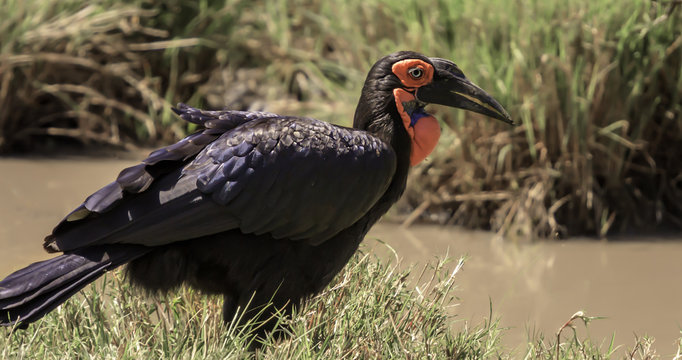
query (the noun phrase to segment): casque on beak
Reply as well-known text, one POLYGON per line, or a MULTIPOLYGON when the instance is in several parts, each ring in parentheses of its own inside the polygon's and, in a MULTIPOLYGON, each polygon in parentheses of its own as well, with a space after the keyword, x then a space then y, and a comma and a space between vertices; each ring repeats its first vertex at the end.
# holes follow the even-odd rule
POLYGON ((517 125, 511 118, 511 117, 498 101, 482 89, 468 80, 455 64, 447 60, 438 58, 431 58, 436 71, 432 82, 417 89, 415 96, 417 100, 424 103, 437 104, 458 108, 475 112, 497 119, 512 125, 517 125))

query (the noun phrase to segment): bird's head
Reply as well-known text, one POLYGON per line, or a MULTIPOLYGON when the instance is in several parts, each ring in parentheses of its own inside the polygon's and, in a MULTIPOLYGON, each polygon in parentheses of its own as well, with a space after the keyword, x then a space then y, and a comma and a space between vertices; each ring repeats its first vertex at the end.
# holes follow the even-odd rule
POLYGON ((392 132, 396 120, 406 131, 409 136, 411 144, 410 163, 416 165, 429 155, 436 145, 440 135, 440 127, 437 120, 425 111, 426 104, 438 104, 473 111, 511 124, 515 124, 509 114, 494 98, 466 78, 460 69, 451 61, 439 58, 430 58, 415 52, 402 51, 387 56, 379 60, 371 69, 365 83, 355 116, 354 127, 378 133, 392 132))

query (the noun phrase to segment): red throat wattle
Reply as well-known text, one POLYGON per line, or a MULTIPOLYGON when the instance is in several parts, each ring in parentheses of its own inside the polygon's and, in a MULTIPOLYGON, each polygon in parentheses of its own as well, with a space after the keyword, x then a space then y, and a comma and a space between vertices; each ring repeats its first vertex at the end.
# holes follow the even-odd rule
POLYGON ((410 116, 404 108, 403 103, 405 103, 416 100, 413 94, 403 89, 398 88, 393 91, 398 111, 403 121, 404 126, 411 138, 411 144, 410 165, 415 166, 427 157, 433 151, 437 144, 440 136, 440 126, 436 118, 430 115, 427 115, 420 118, 413 124, 410 116))

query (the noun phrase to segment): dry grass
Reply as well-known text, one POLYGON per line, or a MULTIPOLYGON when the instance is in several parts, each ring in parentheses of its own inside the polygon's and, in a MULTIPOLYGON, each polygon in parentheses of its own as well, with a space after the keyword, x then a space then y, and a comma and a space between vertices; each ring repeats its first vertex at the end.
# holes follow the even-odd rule
POLYGON ((496 96, 524 126, 512 129, 471 114, 450 111, 438 115, 449 129, 432 159, 416 169, 400 211, 411 213, 408 221, 423 220, 490 228, 518 238, 552 237, 581 233, 604 235, 615 230, 648 230, 664 227, 682 228, 682 73, 682 17, 678 1, 534 1, 508 2, 492 0, 480 2, 349 0, 342 3, 313 0, 240 0, 185 2, 178 0, 161 3, 142 0, 85 2, 76 0, 58 2, 2 0, 0 56, 0 152, 58 148, 67 139, 124 146, 168 142, 188 131, 171 116, 170 105, 179 101, 212 108, 257 109, 316 117, 336 123, 349 124, 366 71, 376 58, 402 48, 455 59, 469 77, 496 96))
POLYGON ((84 142, 104 142, 119 145, 132 138, 157 138, 159 129, 155 119, 158 112, 168 105, 159 94, 158 84, 141 74, 144 66, 152 66, 147 60, 131 49, 130 39, 137 38, 168 36, 166 31, 142 27, 139 20, 155 16, 157 12, 129 6, 121 6, 103 11, 95 5, 82 6, 72 3, 62 4, 52 3, 40 11, 40 2, 10 1, 6 9, 11 25, 23 30, 4 40, 0 60, 0 149, 14 149, 32 146, 38 135, 51 135, 77 138, 84 142))
POLYGON ((524 123, 521 127, 504 132, 500 126, 491 126, 475 116, 445 120, 456 135, 444 142, 450 145, 414 172, 407 199, 409 207, 438 222, 493 228, 512 238, 530 238, 588 233, 604 237, 609 231, 653 230, 658 227, 682 227, 682 137, 682 36, 682 15, 675 2, 666 3, 630 1, 623 3, 536 3, 534 7, 514 7, 495 12, 499 19, 484 32, 486 37, 506 36, 501 48, 485 47, 478 51, 487 71, 496 70, 481 82, 501 96, 503 104, 510 104, 512 115, 524 123))

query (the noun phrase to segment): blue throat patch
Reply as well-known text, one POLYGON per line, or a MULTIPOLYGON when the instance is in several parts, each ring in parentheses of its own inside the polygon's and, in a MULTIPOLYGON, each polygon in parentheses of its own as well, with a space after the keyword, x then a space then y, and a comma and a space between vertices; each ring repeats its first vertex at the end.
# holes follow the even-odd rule
POLYGON ((409 114, 410 116, 410 127, 414 127, 414 126, 417 122, 417 121, 423 117, 428 116, 428 115, 424 110, 424 108, 418 108, 409 114))

